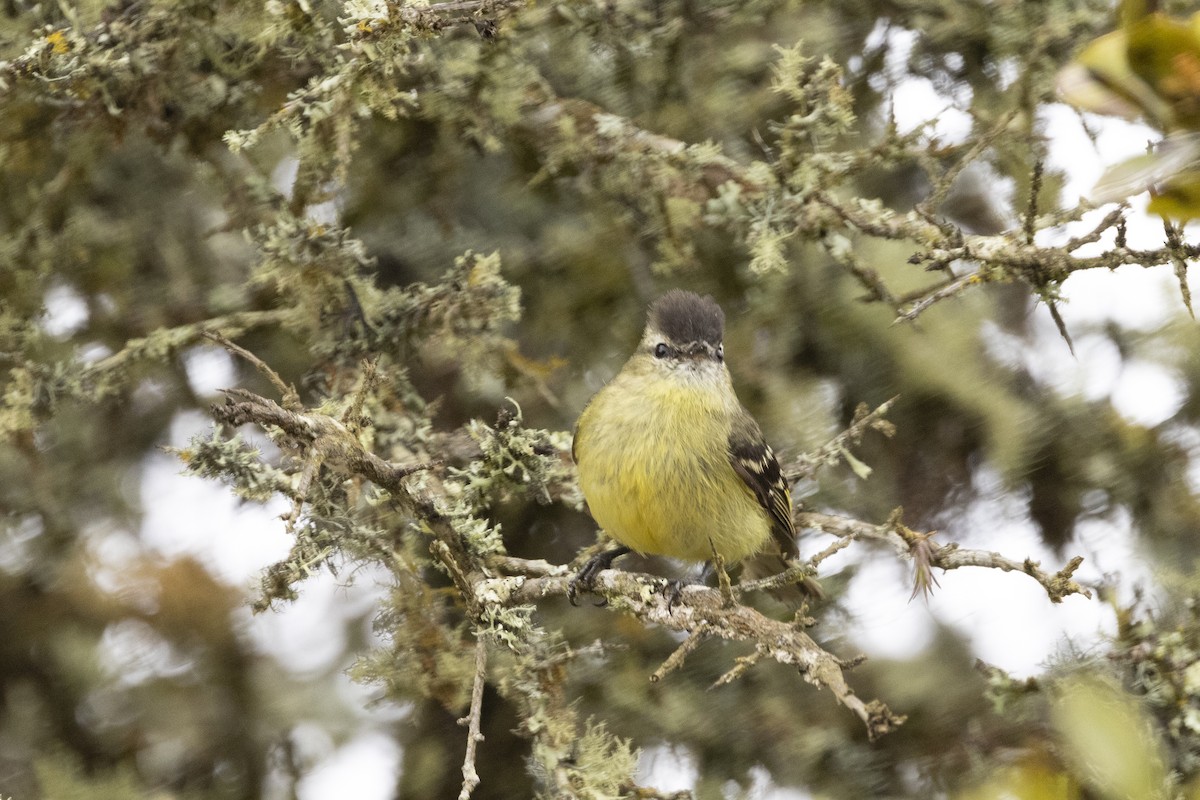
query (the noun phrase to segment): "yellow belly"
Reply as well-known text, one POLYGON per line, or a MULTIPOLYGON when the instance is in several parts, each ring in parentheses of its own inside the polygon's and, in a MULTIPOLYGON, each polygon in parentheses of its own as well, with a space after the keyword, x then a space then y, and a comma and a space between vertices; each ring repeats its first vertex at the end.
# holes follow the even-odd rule
POLYGON ((577 428, 575 450, 581 488, 595 521, 617 541, 639 552, 697 561, 710 560, 715 552, 731 564, 760 551, 770 535, 770 518, 728 462, 729 415, 721 395, 691 387, 668 384, 631 391, 619 377, 597 394, 582 414, 577 428))

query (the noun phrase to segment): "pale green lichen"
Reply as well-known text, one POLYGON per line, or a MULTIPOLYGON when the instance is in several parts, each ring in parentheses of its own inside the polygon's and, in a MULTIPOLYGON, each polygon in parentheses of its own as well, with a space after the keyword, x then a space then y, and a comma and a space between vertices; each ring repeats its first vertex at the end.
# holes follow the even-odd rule
POLYGON ((429 587, 410 578, 412 573, 406 573, 382 605, 373 625, 384 644, 358 658, 349 671, 355 682, 381 686, 389 698, 400 702, 430 697, 455 714, 462 714, 468 705, 474 672, 473 647, 467 643, 465 625, 454 621, 446 607, 429 587))
POLYGON ((504 545, 499 523, 489 523, 486 519, 467 515, 466 516, 452 515, 452 524, 456 532, 470 551, 478 556, 499 555, 504 553, 504 545))
POLYGON ((249 500, 264 502, 280 492, 292 490, 292 481, 286 474, 264 462, 261 450, 246 443, 239 434, 227 438, 215 431, 208 435, 195 435, 186 448, 168 448, 168 452, 174 453, 185 465, 185 473, 219 480, 230 486, 239 496, 249 500))
MULTIPOLYGON (((637 767, 638 752, 629 740, 614 736, 608 730, 604 722, 596 722, 589 719, 565 767, 567 779, 571 786, 584 790, 579 796, 595 800, 614 800, 629 797, 637 767)), ((538 796, 546 800, 563 796, 560 794, 543 793, 538 796)))
POLYGON ((562 485, 573 482, 571 472, 561 454, 569 448, 569 434, 522 428, 520 408, 515 413, 503 410, 494 428, 474 419, 468 425, 468 430, 482 450, 482 458, 472 461, 466 468, 451 468, 448 472, 451 479, 449 487, 466 509, 488 510, 505 496, 515 494, 528 496, 541 503, 549 503, 562 485))
POLYGON ((509 607, 491 606, 484 606, 481 616, 481 620, 490 635, 514 652, 521 652, 526 648, 529 641, 542 637, 544 632, 533 622, 533 615, 537 609, 533 606, 513 606, 509 607))

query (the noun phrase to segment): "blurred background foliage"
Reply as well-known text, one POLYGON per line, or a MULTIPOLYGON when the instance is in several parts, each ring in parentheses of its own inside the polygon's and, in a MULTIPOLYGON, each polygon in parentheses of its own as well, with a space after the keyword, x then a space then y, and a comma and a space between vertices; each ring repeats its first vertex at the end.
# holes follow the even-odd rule
MULTIPOLYGON (((139 535, 150 498, 140 488, 179 420, 217 400, 195 374, 206 328, 235 339, 298 388, 302 403, 340 410, 360 386, 362 359, 376 357, 382 388, 369 392, 372 450, 399 463, 430 457, 483 477, 470 503, 512 555, 568 563, 595 535, 574 497, 498 480, 463 431, 517 404, 529 428, 568 432, 585 400, 620 366, 639 332, 646 303, 674 285, 714 294, 729 316, 727 350, 739 393, 785 459, 818 447, 850 422, 855 406, 895 396, 895 438, 868 437, 855 454, 874 470, 866 481, 844 466, 801 488, 808 505, 879 523, 903 505, 906 523, 1020 559, 969 513, 979 499, 1007 498, 1055 552, 1070 555, 1080 523, 1105 519, 1129 531, 1156 563, 1160 580, 1131 605, 1130 579, 1113 573, 1092 602, 1111 604, 1118 634, 1102 648, 1065 653, 1038 678, 1021 682, 976 661, 968 642, 948 627, 910 661, 871 660, 851 674, 856 690, 909 715, 900 731, 870 744, 858 722, 783 666, 763 664, 725 688, 706 690, 742 650, 711 643, 662 683, 646 679, 679 642, 612 612, 547 600, 533 615, 564 651, 553 705, 580 736, 578 797, 641 793, 609 774, 629 766, 629 748, 674 748, 696 766, 696 797, 738 796, 759 779, 821 797, 1106 798, 1192 797, 1200 765, 1200 627, 1194 606, 1200 331, 1179 304, 1150 331, 1108 323, 1072 328, 1074 342, 1167 369, 1183 389, 1178 411, 1153 427, 1128 421, 1109 402, 1065 391, 1027 354, 1065 343, 1047 338, 1047 310, 1065 276, 986 281, 898 326, 898 299, 932 283, 908 258, 925 244, 797 212, 796 197, 879 198, 871 214, 906 213, 935 195, 939 222, 973 235, 1019 229, 1032 195, 1052 215, 1063 178, 1043 164, 1055 75, 1080 46, 1114 27, 1111 5, 1097 0, 811 0, 556 0, 415 5, 347 0, 0 2, 0 469, 0 796, 16 798, 288 798, 309 765, 297 752, 300 732, 316 728, 338 743, 358 730, 361 700, 339 692, 345 666, 399 713, 386 724, 402 748, 397 797, 457 797, 474 650, 470 621, 429 562, 427 539, 405 512, 326 472, 317 476, 290 552, 254 590, 228 584, 198 559, 158 552, 139 535), (245 607, 277 608, 326 570, 349 582, 359 572, 388 586, 381 605, 342 618, 344 653, 330 668, 308 672, 274 656, 250 633, 245 607), (890 123, 892 91, 911 78, 926 79, 968 116, 971 132, 961 141, 899 131, 890 123)), ((509 684, 530 667, 496 646, 484 707, 477 799, 573 793, 538 770, 531 716, 509 684)), ((855 577, 855 565, 825 580, 833 595, 813 636, 842 655, 855 654, 854 618, 838 613, 837 596, 855 577)), ((254 501, 281 487, 250 467, 256 492, 229 472, 245 452, 214 445, 185 451, 196 471, 223 476, 254 501)), ((235 383, 270 395, 261 373, 237 360, 235 383)), ((527 461, 537 471, 563 438, 527 461)))

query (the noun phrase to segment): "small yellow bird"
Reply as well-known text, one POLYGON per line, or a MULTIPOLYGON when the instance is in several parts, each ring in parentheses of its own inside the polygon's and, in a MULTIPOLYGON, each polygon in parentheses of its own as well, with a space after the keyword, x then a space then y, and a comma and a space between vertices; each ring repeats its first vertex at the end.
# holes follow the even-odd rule
POLYGON ((790 559, 798 556, 789 486, 757 423, 737 399, 723 355, 724 313, 711 297, 673 289, 651 305, 641 342, 617 376, 589 401, 576 424, 573 448, 581 488, 593 518, 620 546, 592 558, 572 584, 572 601, 577 587, 588 587, 598 572, 629 551, 705 562, 716 555, 731 565, 769 548, 780 571, 785 566, 778 556, 790 559))

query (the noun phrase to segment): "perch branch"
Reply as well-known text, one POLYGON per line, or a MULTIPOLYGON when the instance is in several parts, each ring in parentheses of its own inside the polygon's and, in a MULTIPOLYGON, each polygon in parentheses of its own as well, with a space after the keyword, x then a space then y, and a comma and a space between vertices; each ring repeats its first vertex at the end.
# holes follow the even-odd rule
MULTIPOLYGON (((475 558, 440 511, 431 489, 413 490, 404 479, 431 464, 395 466, 365 449, 362 442, 340 420, 318 412, 297 412, 243 390, 228 390, 226 403, 213 408, 215 418, 233 425, 252 423, 282 431, 298 449, 319 453, 324 463, 371 481, 407 502, 435 536, 430 550, 444 564, 474 615, 484 607, 513 608, 567 595, 573 573, 567 566, 503 555, 475 558)), ((788 622, 771 619, 752 608, 732 602, 719 590, 689 585, 678 593, 664 591, 668 584, 663 578, 605 569, 597 575, 594 591, 607 600, 610 609, 632 615, 640 621, 685 633, 687 637, 654 675, 660 679, 676 669, 706 637, 753 643, 757 655, 726 673, 731 681, 762 658, 797 667, 808 682, 827 689, 864 723, 872 740, 896 728, 905 720, 879 701, 864 702, 845 681, 844 669, 852 665, 820 647, 803 629, 805 619, 788 622)), ((1025 572, 1043 585, 1055 603, 1071 593, 1090 594, 1070 578, 1082 559, 1076 559, 1052 576, 1031 561, 1016 562, 994 553, 931 544, 928 535, 914 533, 901 524, 898 513, 884 525, 874 525, 850 518, 807 512, 798 515, 802 525, 838 535, 844 542, 836 542, 805 564, 797 564, 769 581, 796 581, 851 540, 872 539, 885 542, 909 558, 920 541, 926 544, 931 565, 947 570, 967 565, 1025 572)), ((849 433, 827 445, 831 454, 870 428, 882 425, 886 404, 872 412, 861 411, 849 433)), ((737 588, 739 593, 768 584, 758 582, 737 588)), ((469 776, 464 766, 464 791, 469 776)))
MULTIPOLYGON (((678 598, 672 603, 665 579, 610 569, 598 572, 593 591, 607 600, 609 608, 630 614, 640 621, 691 634, 701 630, 709 637, 753 643, 763 656, 798 668, 806 680, 816 686, 828 689, 840 703, 854 713, 867 727, 868 736, 873 740, 897 728, 906 718, 892 712, 880 701, 865 702, 856 695, 846 681, 841 660, 821 647, 801 629, 791 623, 772 619, 749 607, 741 605, 727 606, 720 590, 694 585, 684 587, 678 598)), ((479 589, 506 606, 530 605, 549 597, 566 596, 570 582, 567 576, 550 576, 533 578, 515 577, 484 579, 479 589)))

